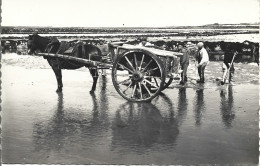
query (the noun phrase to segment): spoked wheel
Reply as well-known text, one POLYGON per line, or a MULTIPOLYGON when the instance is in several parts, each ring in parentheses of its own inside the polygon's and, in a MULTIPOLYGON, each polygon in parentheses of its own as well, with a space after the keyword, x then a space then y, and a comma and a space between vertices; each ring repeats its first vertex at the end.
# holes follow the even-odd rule
POLYGON ((165 76, 162 64, 160 59, 151 53, 147 51, 141 50, 132 50, 134 51, 129 51, 118 57, 114 63, 112 70, 112 80, 115 88, 120 95, 124 98, 129 101, 149 101, 158 95, 164 86, 165 82, 165 76))
MULTIPOLYGON (((161 90, 162 91, 169 87, 170 83, 171 84, 173 80, 173 78, 167 78, 167 76, 164 80, 164 82, 163 86, 161 90)), ((153 80, 150 81, 153 82, 157 85, 159 84, 157 83, 163 81, 159 78, 154 77, 153 80)), ((151 92, 152 91, 156 90, 156 88, 151 88, 151 92)))

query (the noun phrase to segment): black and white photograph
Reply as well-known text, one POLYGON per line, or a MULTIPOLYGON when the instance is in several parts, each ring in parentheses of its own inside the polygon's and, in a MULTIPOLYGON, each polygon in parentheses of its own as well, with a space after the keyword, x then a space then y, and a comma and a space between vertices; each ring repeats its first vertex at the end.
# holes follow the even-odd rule
POLYGON ((260 0, 1 0, 1 152, 1 162, 4 166, 19 165, 186 165, 259 165, 259 44, 260 0))

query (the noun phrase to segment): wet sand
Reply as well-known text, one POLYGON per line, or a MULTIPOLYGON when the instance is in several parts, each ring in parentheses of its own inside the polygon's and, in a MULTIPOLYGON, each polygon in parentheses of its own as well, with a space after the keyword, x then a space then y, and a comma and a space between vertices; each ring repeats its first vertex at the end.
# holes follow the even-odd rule
POLYGON ((54 74, 43 57, 19 56, 13 54, 4 54, 2 61, 2 156, 2 162, 8 164, 24 163, 31 164, 144 164, 247 164, 257 165, 259 153, 258 148, 259 117, 258 112, 259 106, 258 67, 254 64, 235 64, 236 73, 235 74, 236 86, 219 86, 215 79, 221 76, 221 62, 211 62, 206 70, 207 83, 203 86, 195 85, 193 81, 197 76, 194 69, 194 65, 191 61, 188 75, 190 79, 186 87, 179 87, 175 81, 159 96, 150 103, 132 103, 125 100, 114 90, 109 70, 107 77, 98 81, 97 89, 94 95, 89 94, 92 82, 88 69, 84 68, 77 70, 63 70, 63 76, 64 92, 59 94, 56 93, 56 80, 54 74))

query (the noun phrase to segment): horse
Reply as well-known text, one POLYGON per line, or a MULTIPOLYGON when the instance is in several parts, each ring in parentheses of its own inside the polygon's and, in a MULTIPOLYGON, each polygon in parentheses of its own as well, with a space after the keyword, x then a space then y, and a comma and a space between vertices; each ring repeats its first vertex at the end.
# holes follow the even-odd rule
MULTIPOLYGON (((55 74, 57 82, 57 87, 58 85, 56 92, 62 92, 63 85, 62 80, 62 74, 61 69, 76 69, 80 68, 84 66, 88 68, 89 68, 90 74, 92 75, 93 81, 92 87, 90 91, 90 93, 94 93, 96 86, 98 78, 98 73, 97 68, 94 67, 90 65, 83 64, 79 62, 70 61, 65 59, 58 58, 46 56, 43 56, 48 62, 55 74)), ((63 48, 62 49, 61 47, 65 45, 70 46, 68 42, 61 42, 57 40, 58 41, 54 43, 51 43, 51 38, 43 37, 41 36, 36 33, 32 35, 29 35, 28 40, 27 47, 28 45, 28 54, 30 55, 38 52, 45 53, 53 53, 51 54, 61 53, 60 51, 63 49, 63 54, 65 52, 63 48)), ((101 61, 101 57, 102 55, 100 49, 94 45, 88 44, 79 43, 79 44, 74 45, 73 50, 69 55, 77 57, 91 60, 96 61, 101 61)))

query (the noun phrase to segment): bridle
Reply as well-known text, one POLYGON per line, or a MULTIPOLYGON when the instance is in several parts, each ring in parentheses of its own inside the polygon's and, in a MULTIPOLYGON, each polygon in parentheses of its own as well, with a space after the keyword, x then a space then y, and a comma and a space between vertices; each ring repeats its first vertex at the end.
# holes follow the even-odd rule
POLYGON ((36 35, 30 35, 27 43, 28 49, 28 53, 34 53, 36 49, 35 48, 34 40, 35 36, 36 35))
POLYGON ((31 53, 33 53, 37 50, 41 50, 39 51, 43 52, 41 51, 46 52, 48 51, 49 52, 52 48, 45 47, 47 48, 43 49, 42 49, 39 44, 40 43, 35 41, 37 36, 37 34, 34 34, 29 36, 28 45, 29 46, 30 44, 30 48, 28 47, 29 49, 31 53))

